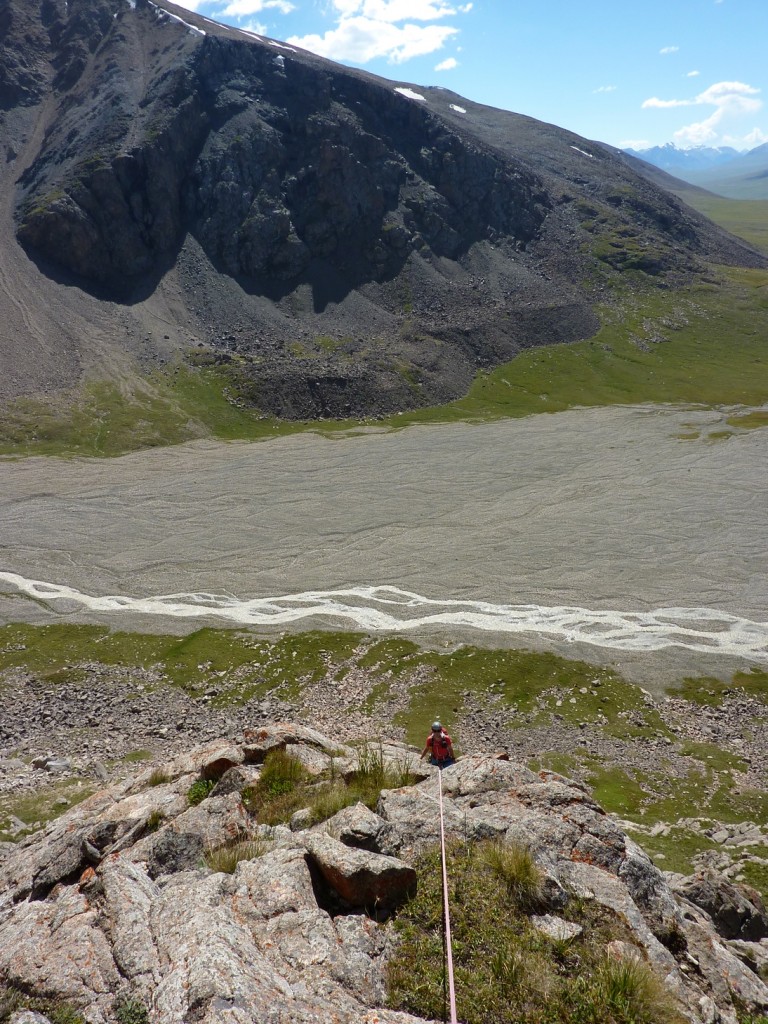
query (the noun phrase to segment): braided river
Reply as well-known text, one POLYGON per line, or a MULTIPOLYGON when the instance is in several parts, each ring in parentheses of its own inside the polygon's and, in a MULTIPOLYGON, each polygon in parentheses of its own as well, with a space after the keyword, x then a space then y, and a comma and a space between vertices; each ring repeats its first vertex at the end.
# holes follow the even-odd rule
POLYGON ((768 665, 768 430, 730 431, 720 411, 641 406, 574 411, 478 425, 456 424, 386 431, 373 428, 331 438, 307 433, 255 444, 200 442, 104 460, 25 459, 0 461, 0 622, 91 622, 128 629, 183 632, 208 624, 271 630, 330 628, 556 651, 651 674, 768 665))

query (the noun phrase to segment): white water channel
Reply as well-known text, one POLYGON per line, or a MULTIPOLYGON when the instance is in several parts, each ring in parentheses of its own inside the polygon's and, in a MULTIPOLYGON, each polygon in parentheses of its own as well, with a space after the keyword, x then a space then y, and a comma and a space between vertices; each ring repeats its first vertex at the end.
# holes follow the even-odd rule
POLYGON ((394 587, 360 587, 334 591, 317 591, 246 600, 210 593, 180 593, 141 598, 120 595, 92 596, 69 587, 28 579, 12 573, 0 572, 0 580, 18 592, 55 609, 60 600, 99 613, 141 614, 184 619, 213 618, 245 626, 276 626, 321 618, 347 628, 353 626, 371 633, 401 632, 435 626, 449 626, 494 633, 534 633, 571 643, 578 642, 621 651, 657 651, 671 647, 740 657, 768 663, 768 625, 705 608, 662 608, 649 612, 598 611, 585 608, 494 604, 482 601, 432 599, 394 587))

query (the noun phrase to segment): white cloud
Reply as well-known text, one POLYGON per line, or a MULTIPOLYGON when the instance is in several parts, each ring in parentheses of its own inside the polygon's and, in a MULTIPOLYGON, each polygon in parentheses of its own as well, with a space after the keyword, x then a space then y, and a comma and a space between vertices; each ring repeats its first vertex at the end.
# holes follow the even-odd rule
POLYGON ((388 23, 394 23, 405 20, 428 21, 452 16, 458 13, 457 9, 442 0, 333 0, 333 6, 343 18, 357 16, 388 23))
POLYGON ((679 46, 667 46, 660 49, 660 55, 667 55, 675 53, 679 51, 679 46))
POLYGON ((682 147, 699 145, 734 144, 725 140, 737 138, 741 146, 748 146, 751 139, 762 137, 760 129, 755 128, 747 135, 734 134, 733 129, 737 127, 740 120, 761 110, 764 104, 759 97, 760 90, 746 83, 735 81, 716 82, 691 99, 661 99, 653 96, 642 103, 642 109, 668 109, 680 107, 707 106, 714 108, 708 117, 681 128, 672 135, 676 143, 682 147))
POLYGON ((384 56, 390 63, 399 64, 415 57, 431 53, 441 48, 449 38, 459 32, 457 28, 447 26, 406 24, 401 27, 385 22, 377 21, 364 17, 343 17, 336 28, 321 35, 294 36, 289 38, 288 42, 334 60, 348 60, 362 64, 384 56))
POLYGON ((701 121, 687 125, 675 132, 673 136, 678 145, 687 146, 716 144, 725 138, 726 133, 731 137, 731 126, 745 116, 757 113, 763 106, 762 100, 758 98, 760 90, 745 83, 737 82, 720 82, 712 85, 696 96, 693 100, 681 101, 669 101, 649 100, 644 103, 642 107, 686 106, 701 105, 715 107, 710 116, 701 121))
POLYGON ((695 105, 696 100, 663 100, 657 97, 652 97, 642 102, 641 109, 655 108, 662 109, 695 105))
POLYGON ((231 0, 221 13, 225 17, 242 17, 257 14, 272 8, 282 14, 288 14, 295 9, 295 5, 287 0, 231 0))
POLYGON ((604 85, 606 86, 601 86, 593 90, 593 94, 610 93, 617 90, 617 85, 604 85))
MULTIPOLYGON (((456 5, 448 0, 330 0, 330 6, 336 17, 336 25, 322 34, 290 37, 289 42, 335 60, 348 60, 362 65, 382 56, 391 63, 398 64, 439 50, 460 30, 454 25, 444 24, 444 19, 468 14, 473 8, 472 2, 456 5)), ((459 65, 455 58, 448 58, 436 66, 435 71, 450 70, 459 65)), ((256 0, 230 0, 231 3, 248 3, 256 0)))
POLYGON ((686 77, 697 77, 700 75, 700 71, 696 70, 691 70, 693 71, 688 72, 686 77))

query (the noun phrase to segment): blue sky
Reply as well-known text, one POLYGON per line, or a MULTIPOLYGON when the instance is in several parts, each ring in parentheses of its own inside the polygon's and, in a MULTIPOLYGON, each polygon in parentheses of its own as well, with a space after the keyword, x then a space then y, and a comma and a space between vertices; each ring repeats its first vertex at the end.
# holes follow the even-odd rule
POLYGON ((731 145, 744 150, 768 141, 768 0, 648 0, 635 4, 620 0, 346 0, 186 0, 182 5, 214 19, 302 46, 337 61, 408 83, 445 86, 472 100, 526 114, 610 144, 644 146, 675 142, 678 146, 731 145))

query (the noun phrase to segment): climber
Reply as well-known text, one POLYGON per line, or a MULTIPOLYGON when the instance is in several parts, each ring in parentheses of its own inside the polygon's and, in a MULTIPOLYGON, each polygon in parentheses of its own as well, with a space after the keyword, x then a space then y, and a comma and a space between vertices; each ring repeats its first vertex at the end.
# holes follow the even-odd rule
POLYGON ((420 760, 430 753, 430 763, 442 769, 456 762, 450 736, 444 731, 440 722, 435 720, 432 725, 430 734, 427 738, 424 748, 420 755, 420 760))

